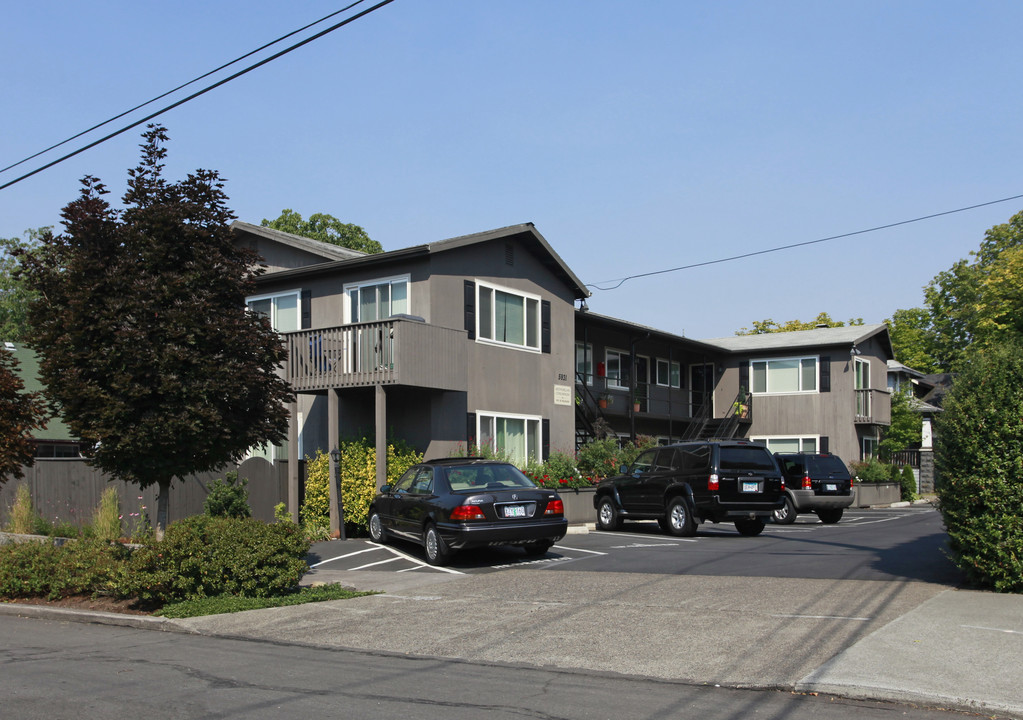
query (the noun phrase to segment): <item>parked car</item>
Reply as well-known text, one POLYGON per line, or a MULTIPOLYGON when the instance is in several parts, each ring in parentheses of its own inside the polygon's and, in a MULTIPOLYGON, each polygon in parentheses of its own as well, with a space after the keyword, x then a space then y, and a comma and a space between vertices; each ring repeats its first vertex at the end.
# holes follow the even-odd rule
POLYGON ((630 468, 623 467, 621 475, 601 481, 597 487, 594 499, 598 527, 603 530, 618 530, 625 519, 656 519, 664 531, 680 536, 693 536, 701 522, 733 522, 740 533, 747 536, 759 535, 773 512, 784 505, 784 481, 774 457, 765 446, 745 441, 685 443, 649 449, 640 454, 630 468))
POLYGON ((435 565, 445 565, 455 551, 472 547, 502 545, 521 545, 529 555, 543 555, 568 532, 563 502, 555 491, 541 488, 510 463, 469 457, 432 460, 412 466, 394 485, 385 485, 378 491, 369 509, 369 533, 374 542, 384 542, 390 536, 407 539, 423 545, 427 561, 435 565))
POLYGON ((827 453, 818 454, 806 453, 774 453, 786 480, 785 502, 783 507, 775 511, 772 516, 774 522, 780 524, 790 524, 794 522, 798 513, 815 512, 822 523, 831 524, 839 522, 843 515, 844 509, 853 503, 854 498, 852 478, 845 464, 838 456, 827 453))

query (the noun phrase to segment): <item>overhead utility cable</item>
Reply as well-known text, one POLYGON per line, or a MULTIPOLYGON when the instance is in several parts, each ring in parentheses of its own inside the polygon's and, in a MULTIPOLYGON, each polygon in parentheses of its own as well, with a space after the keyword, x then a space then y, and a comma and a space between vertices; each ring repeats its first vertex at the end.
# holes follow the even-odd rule
POLYGON ((831 236, 814 240, 791 244, 687 265, 628 276, 619 280, 609 287, 602 287, 598 284, 587 283, 585 287, 591 287, 597 290, 606 291, 615 290, 630 280, 675 272, 700 267, 723 263, 781 251, 869 233, 935 218, 967 211, 1023 198, 1023 194, 1010 197, 928 215, 851 232, 831 236))
POLYGON ((76 150, 0 186, 2 190, 113 138, 156 117, 196 98, 272 61, 363 17, 390 3, 395 0, 383 0, 375 5, 303 40, 234 74, 165 107, 145 117, 76 150))
POLYGON ((49 147, 1 169, 0 173, 5 172, 48 152, 119 119, 202 80, 291 37, 348 10, 366 0, 357 0, 346 7, 341 9, 276 39, 258 48, 149 100, 93 126, 49 147))

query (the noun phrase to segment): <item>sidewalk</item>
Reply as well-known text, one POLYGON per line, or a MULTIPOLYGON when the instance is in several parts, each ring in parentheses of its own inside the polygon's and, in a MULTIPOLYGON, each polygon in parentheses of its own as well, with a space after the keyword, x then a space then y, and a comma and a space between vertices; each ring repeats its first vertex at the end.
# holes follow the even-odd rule
POLYGON ((318 571, 314 580, 343 583, 362 589, 384 590, 384 594, 355 599, 181 620, 60 611, 21 605, 0 605, 0 612, 297 644, 458 659, 482 663, 504 663, 645 676, 701 684, 814 692, 855 698, 909 702, 1023 718, 1023 597, 961 590, 925 583, 647 575, 518 569, 514 572, 467 576, 405 573, 318 571))

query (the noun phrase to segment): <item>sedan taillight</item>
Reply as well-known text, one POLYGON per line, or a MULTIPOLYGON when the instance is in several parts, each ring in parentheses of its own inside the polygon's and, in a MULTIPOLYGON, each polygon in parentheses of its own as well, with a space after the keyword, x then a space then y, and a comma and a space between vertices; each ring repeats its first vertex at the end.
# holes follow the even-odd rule
POLYGON ((555 516, 564 515, 564 507, 562 499, 554 499, 556 500, 549 501, 544 512, 544 516, 555 516))
POLYGON ((449 517, 453 521, 485 520, 486 518, 481 509, 475 505, 462 505, 453 509, 449 517))

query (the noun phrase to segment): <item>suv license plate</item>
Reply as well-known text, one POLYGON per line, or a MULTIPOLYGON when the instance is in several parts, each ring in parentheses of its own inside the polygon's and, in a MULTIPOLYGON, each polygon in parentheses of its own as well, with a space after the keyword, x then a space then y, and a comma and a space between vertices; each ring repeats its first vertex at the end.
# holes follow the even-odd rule
POLYGON ((510 505, 504 507, 504 517, 526 517, 526 509, 524 505, 510 505))
POLYGON ((760 483, 755 481, 751 482, 749 481, 743 481, 741 485, 741 492, 746 493, 758 493, 760 490, 760 483))
POLYGON ((837 490, 837 484, 825 484, 825 490, 831 492, 836 492, 837 490))

